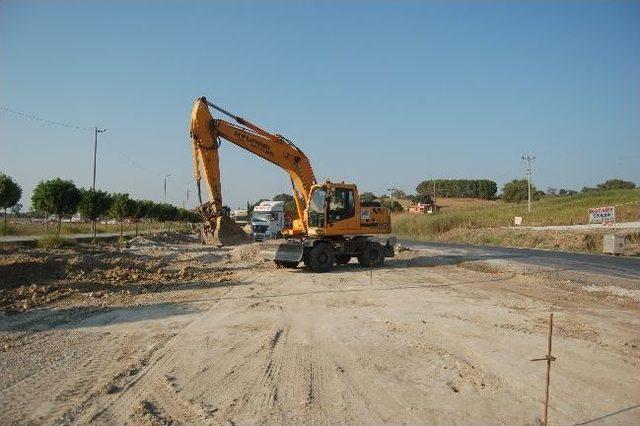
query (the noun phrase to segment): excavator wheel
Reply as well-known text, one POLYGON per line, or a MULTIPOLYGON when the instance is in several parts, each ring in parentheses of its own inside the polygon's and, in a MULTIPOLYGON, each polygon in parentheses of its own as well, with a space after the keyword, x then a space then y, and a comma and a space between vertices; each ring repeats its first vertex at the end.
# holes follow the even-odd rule
POLYGON ((327 272, 331 270, 335 261, 335 255, 333 247, 329 244, 325 242, 319 242, 310 249, 308 253, 308 267, 314 272, 327 272))
POLYGON ((383 246, 379 243, 375 242, 369 242, 366 247, 364 251, 360 253, 357 257, 360 265, 367 267, 377 267, 382 266, 384 262, 385 254, 383 246))
POLYGON ((350 255, 340 254, 336 254, 335 259, 336 257, 336 264, 341 265, 345 265, 349 263, 351 259, 351 257, 350 255))

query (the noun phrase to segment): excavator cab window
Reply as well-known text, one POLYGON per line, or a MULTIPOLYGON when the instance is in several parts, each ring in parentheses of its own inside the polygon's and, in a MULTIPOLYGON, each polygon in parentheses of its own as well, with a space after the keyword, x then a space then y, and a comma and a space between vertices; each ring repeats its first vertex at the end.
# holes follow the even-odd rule
POLYGON ((325 188, 320 187, 313 190, 310 200, 308 212, 308 221, 309 227, 314 227, 321 228, 325 226, 324 219, 325 215, 326 199, 326 192, 325 188))
POLYGON ((328 222, 332 223, 352 217, 355 213, 354 191, 352 189, 344 188, 333 188, 330 192, 328 216, 328 222))

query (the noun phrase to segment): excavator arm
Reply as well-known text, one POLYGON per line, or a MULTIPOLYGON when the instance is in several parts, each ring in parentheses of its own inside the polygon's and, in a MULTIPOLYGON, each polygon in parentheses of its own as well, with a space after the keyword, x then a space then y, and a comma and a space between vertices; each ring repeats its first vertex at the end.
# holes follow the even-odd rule
POLYGON ((256 125, 209 102, 205 97, 196 100, 191 114, 191 138, 193 146, 194 171, 200 195, 201 169, 207 183, 210 201, 205 206, 209 216, 218 217, 222 215, 222 203, 218 148, 222 138, 270 162, 286 171, 291 179, 298 220, 294 221, 293 234, 303 234, 308 226, 304 212, 311 188, 316 182, 311 163, 305 154, 290 141, 280 135, 270 133, 256 125), (220 119, 214 119, 208 107, 210 107, 233 119, 238 124, 233 124, 220 119))

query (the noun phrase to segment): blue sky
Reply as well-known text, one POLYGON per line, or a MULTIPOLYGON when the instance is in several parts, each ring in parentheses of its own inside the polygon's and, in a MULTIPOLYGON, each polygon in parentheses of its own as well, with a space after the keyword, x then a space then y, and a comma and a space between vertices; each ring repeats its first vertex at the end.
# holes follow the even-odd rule
MULTIPOLYGON (((354 181, 362 189, 381 193, 393 186, 412 192, 423 178, 490 178, 502 184, 523 174, 522 154, 536 154, 534 181, 539 188, 556 187, 580 188, 616 176, 640 183, 640 7, 639 1, 423 2, 214 2, 16 1, 0 1, 0 106, 45 118, 90 128, 97 125, 110 129, 100 137, 97 186, 110 191, 127 192, 136 197, 162 200, 163 175, 171 173, 168 183, 169 200, 180 205, 193 184, 188 122, 193 100, 203 95, 227 109, 295 141, 310 157, 318 179, 354 181)), ((0 110, 0 170, 14 177, 25 189, 25 206, 37 181, 58 176, 74 180, 80 186, 91 186, 93 133, 31 120, 0 110)), ((223 143, 221 156, 224 202, 234 207, 290 189, 289 178, 278 169, 228 143, 223 143)))

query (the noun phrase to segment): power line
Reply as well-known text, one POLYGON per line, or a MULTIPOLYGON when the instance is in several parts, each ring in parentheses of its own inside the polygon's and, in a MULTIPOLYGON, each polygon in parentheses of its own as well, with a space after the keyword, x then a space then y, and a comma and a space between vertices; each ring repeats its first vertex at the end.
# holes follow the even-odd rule
MULTIPOLYGON (((47 119, 33 114, 16 110, 0 104, 0 110, 1 110, 19 117, 30 120, 36 121, 47 124, 79 130, 88 131, 95 131, 95 129, 54 120, 47 119)), ((131 159, 131 156, 126 154, 111 144, 106 146, 127 162, 132 166, 148 174, 150 173, 159 176, 164 176, 165 174, 158 171, 152 170, 139 164, 131 159)), ((177 178, 184 186, 187 182, 180 178, 177 178)), ((194 184, 191 181, 189 185, 194 184)))
POLYGON ((72 128, 79 130, 84 130, 89 131, 93 129, 81 126, 80 126, 59 121, 51 120, 47 119, 31 114, 11 109, 5 106, 0 106, 0 109, 7 112, 23 118, 37 121, 49 124, 63 127, 72 128))

